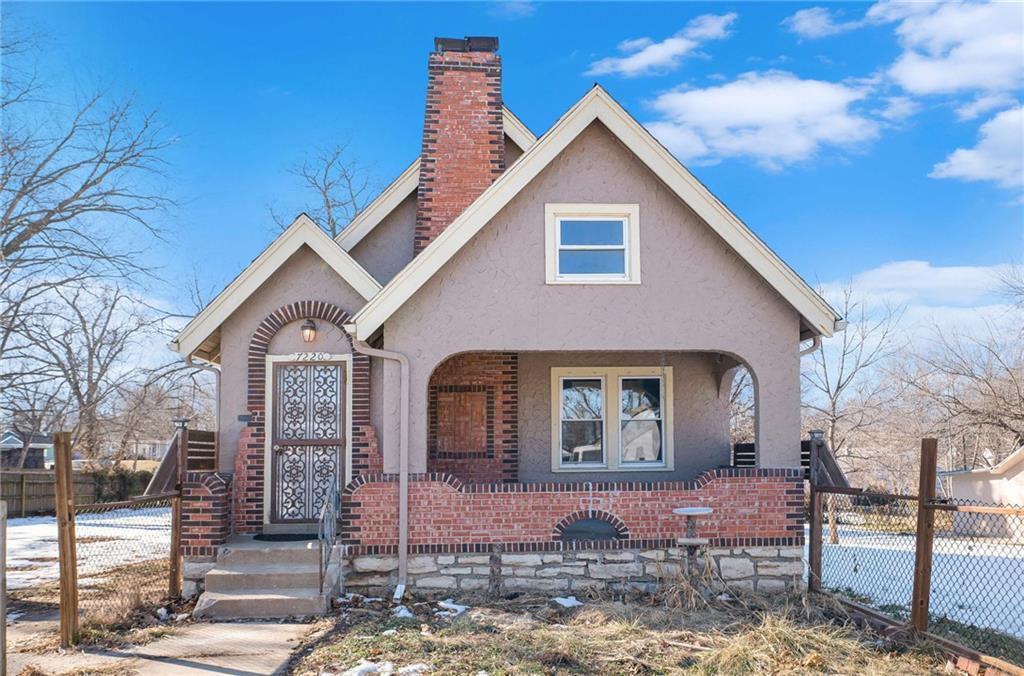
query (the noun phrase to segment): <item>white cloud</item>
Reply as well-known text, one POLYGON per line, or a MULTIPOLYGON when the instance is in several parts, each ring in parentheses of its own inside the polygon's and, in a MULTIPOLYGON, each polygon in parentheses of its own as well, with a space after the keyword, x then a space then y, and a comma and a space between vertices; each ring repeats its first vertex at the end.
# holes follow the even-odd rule
POLYGON ((919 104, 909 97, 893 96, 885 99, 885 107, 878 113, 884 118, 890 121, 895 122, 903 120, 915 114, 919 109, 919 104))
POLYGON ((782 22, 791 32, 803 38, 814 39, 825 37, 853 30, 864 25, 864 21, 837 21, 837 14, 823 7, 812 7, 814 8, 803 9, 788 17, 782 22))
POLYGON ((1024 4, 1017 2, 913 2, 884 0, 873 5, 860 20, 839 21, 839 13, 822 7, 816 7, 798 11, 783 22, 790 30, 804 38, 819 38, 870 25, 896 23, 895 32, 903 51, 887 71, 891 79, 908 92, 917 95, 980 92, 985 93, 1014 91, 1024 80, 1024 41, 1021 28, 1024 23, 1024 4))
POLYGON ((958 119, 962 121, 972 119, 998 108, 1003 108, 1013 103, 1013 98, 1006 94, 993 94, 991 95, 982 95, 971 101, 958 107, 955 112, 958 119))
POLYGON ((868 12, 868 18, 880 21, 899 21, 895 31, 904 50, 889 70, 890 77, 907 91, 916 94, 948 94, 973 91, 994 92, 1014 91, 1024 80, 1024 44, 1021 27, 1024 22, 1024 5, 1014 2, 965 3, 952 2, 917 6, 908 9, 901 3, 879 3, 868 12))
POLYGON ((844 289, 850 287, 869 313, 888 306, 903 309, 903 327, 907 331, 927 330, 937 325, 943 328, 979 328, 986 321, 995 321, 1006 317, 1012 310, 1000 293, 999 279, 1008 269, 1009 265, 973 266, 937 266, 925 261, 906 260, 886 263, 853 276, 852 279, 830 282, 821 287, 826 298, 837 304, 841 302, 844 289))
POLYGON ((877 123, 851 110, 851 106, 866 97, 867 91, 861 88, 812 79, 802 79, 791 73, 779 71, 745 73, 730 83, 705 88, 669 92, 659 95, 652 104, 663 118, 646 125, 669 149, 684 160, 716 161, 728 157, 750 156, 763 167, 773 170, 810 158, 824 145, 852 147, 875 138, 878 131, 877 123))
POLYGON ((1024 107, 1019 106, 999 113, 980 127, 978 143, 972 148, 959 148, 949 155, 945 161, 935 165, 930 175, 934 178, 949 178, 967 181, 991 181, 1005 188, 1024 188, 1024 107))
POLYGON ((647 37, 624 40, 618 44, 618 49, 629 55, 621 57, 607 57, 592 63, 586 74, 593 75, 617 74, 627 77, 632 77, 673 70, 677 68, 683 58, 694 53, 704 42, 726 38, 729 34, 728 28, 738 17, 734 12, 722 15, 701 15, 692 20, 678 33, 658 43, 647 37))
POLYGON ((490 11, 490 15, 500 18, 513 20, 526 18, 532 16, 535 12, 537 8, 536 3, 523 0, 500 0, 493 4, 490 11))

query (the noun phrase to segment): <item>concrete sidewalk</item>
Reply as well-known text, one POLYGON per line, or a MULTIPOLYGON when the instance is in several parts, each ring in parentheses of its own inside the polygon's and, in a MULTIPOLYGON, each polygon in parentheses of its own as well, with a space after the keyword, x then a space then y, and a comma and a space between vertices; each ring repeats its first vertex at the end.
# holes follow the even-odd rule
POLYGON ((146 645, 123 651, 73 651, 62 655, 57 653, 36 654, 20 652, 9 654, 8 673, 17 674, 30 665, 47 674, 59 674, 72 671, 100 671, 111 674, 140 674, 159 676, 177 676, 201 674, 221 674, 237 676, 271 675, 280 672, 311 625, 301 623, 267 622, 198 623, 176 626, 174 635, 159 639, 146 645))

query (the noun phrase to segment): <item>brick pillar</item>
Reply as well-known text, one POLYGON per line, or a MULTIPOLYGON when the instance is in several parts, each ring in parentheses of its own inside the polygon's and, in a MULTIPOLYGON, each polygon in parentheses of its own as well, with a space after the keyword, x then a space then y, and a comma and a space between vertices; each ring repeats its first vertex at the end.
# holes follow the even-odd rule
POLYGON ((414 251, 417 255, 504 171, 504 147, 502 114, 501 61, 496 52, 497 39, 478 39, 454 40, 440 38, 434 41, 437 51, 430 54, 428 64, 428 82, 418 191, 414 251))
POLYGON ((199 472, 186 472, 182 486, 182 509, 181 542, 182 555, 187 558, 211 558, 215 556, 220 545, 225 543, 230 531, 230 500, 228 479, 217 473, 199 472))

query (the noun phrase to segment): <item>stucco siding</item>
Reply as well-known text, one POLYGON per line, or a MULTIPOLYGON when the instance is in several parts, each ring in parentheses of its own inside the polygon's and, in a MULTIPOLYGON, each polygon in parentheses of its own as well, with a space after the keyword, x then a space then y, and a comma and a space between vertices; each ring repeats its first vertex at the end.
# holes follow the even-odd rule
MULTIPOLYGON (((219 398, 218 442, 220 471, 232 472, 240 431, 245 424, 238 417, 246 414, 247 396, 247 354, 252 333, 268 315, 282 306, 301 300, 322 300, 333 304, 353 315, 366 301, 308 247, 303 247, 290 258, 251 296, 221 325, 221 380, 219 398)), ((311 351, 347 354, 352 351, 345 333, 327 322, 320 321, 315 342, 303 343, 299 334, 299 321, 281 328, 270 342, 268 354, 288 354, 299 351, 311 351)))
MULTIPOLYGON (((704 470, 730 464, 728 381, 719 397, 712 356, 708 354, 622 353, 519 353, 519 456, 521 481, 646 481, 690 480, 704 470), (552 472, 552 435, 551 368, 578 366, 667 366, 672 368, 674 400, 671 404, 674 453, 674 468, 670 471, 630 472, 552 472)), ((614 425, 617 421, 609 420, 607 424, 614 425)))
POLYGON ((399 272, 413 257, 413 246, 416 217, 416 195, 414 193, 405 199, 356 245, 349 253, 361 265, 381 284, 385 284, 399 272))
MULTIPOLYGON (((406 353, 410 359, 411 397, 410 445, 412 471, 425 469, 426 389, 431 370, 449 354, 475 350, 535 351, 540 350, 679 350, 718 351, 737 356, 751 367, 756 381, 759 417, 757 434, 760 465, 771 467, 799 467, 799 317, 796 311, 598 122, 586 130, 388 320, 384 328, 386 347, 406 353), (641 284, 634 286, 545 285, 545 203, 639 203, 641 284)), ((387 418, 382 434, 386 471, 397 468, 398 416, 387 418)), ((399 379, 396 366, 388 364, 384 376, 385 397, 397 399, 399 379)))

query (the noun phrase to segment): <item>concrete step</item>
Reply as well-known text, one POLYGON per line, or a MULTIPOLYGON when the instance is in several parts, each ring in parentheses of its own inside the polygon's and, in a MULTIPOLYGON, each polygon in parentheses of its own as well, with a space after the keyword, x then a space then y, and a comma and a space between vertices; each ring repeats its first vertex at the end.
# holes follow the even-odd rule
POLYGON ((250 540, 238 542, 230 542, 221 548, 217 558, 218 564, 231 566, 236 565, 263 565, 294 564, 319 565, 319 546, 316 541, 308 542, 279 542, 269 543, 250 540))
POLYGON ((319 588, 320 582, 318 565, 286 563, 264 564, 219 564, 206 574, 205 587, 207 591, 219 592, 243 589, 255 589, 270 590, 308 588, 319 588))
POLYGON ((279 617, 322 615, 328 610, 328 603, 326 595, 321 595, 318 587, 271 591, 260 589, 239 589, 218 592, 206 591, 200 597, 193 613, 193 617, 225 620, 232 619, 281 618, 279 617))

